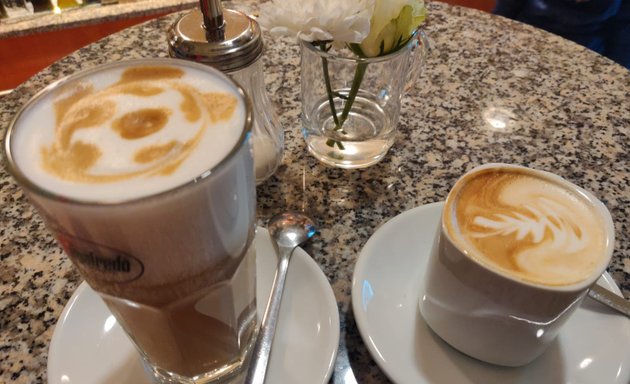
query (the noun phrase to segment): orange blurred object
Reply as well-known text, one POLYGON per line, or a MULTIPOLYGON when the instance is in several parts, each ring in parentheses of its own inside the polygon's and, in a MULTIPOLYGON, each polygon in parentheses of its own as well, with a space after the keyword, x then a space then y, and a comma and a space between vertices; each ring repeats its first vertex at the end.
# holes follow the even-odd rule
POLYGON ((142 22, 162 15, 158 14, 149 16, 125 19, 99 24, 20 36, 0 39, 0 91, 12 89, 53 63, 84 46, 96 41, 108 35, 142 22))
MULTIPOLYGON (((125 19, 94 25, 15 37, 0 39, 0 91, 14 88, 54 62, 86 45, 125 28, 163 15, 159 14, 148 16, 125 19)), ((496 0, 445 0, 446 3, 474 8, 490 12, 494 7, 496 0)))
POLYGON ((450 4, 464 6, 466 7, 479 9, 487 12, 491 12, 495 6, 497 0, 442 0, 445 2, 450 4))

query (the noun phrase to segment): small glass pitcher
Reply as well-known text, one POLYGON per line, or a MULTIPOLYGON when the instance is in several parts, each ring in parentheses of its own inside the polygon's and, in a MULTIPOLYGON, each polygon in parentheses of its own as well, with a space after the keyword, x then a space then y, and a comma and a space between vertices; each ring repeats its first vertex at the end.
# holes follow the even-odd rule
POLYGON ((321 49, 308 42, 301 42, 301 80, 302 130, 309 152, 320 161, 328 165, 347 169, 368 167, 382 160, 394 142, 400 111, 402 97, 419 75, 424 65, 428 47, 425 35, 419 31, 405 46, 393 53, 378 57, 364 58, 355 55, 347 49, 335 50, 321 49))

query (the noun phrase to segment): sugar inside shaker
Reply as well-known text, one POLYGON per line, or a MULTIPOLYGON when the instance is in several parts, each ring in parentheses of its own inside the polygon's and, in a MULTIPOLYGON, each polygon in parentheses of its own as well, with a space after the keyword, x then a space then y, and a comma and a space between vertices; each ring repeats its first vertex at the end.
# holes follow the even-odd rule
POLYGON ((256 181, 258 185, 269 178, 276 170, 282 159, 284 143, 284 132, 266 92, 262 63, 263 41, 261 30, 256 21, 242 12, 222 8, 221 0, 200 0, 200 7, 184 15, 175 22, 168 31, 169 54, 174 57, 190 60, 210 65, 224 72, 241 85, 252 101, 253 117, 253 145, 256 181))

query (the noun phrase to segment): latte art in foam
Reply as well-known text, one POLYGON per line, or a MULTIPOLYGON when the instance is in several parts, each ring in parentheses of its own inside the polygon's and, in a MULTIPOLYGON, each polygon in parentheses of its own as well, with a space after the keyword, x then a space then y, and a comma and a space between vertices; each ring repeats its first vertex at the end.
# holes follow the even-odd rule
POLYGON ((41 149, 43 167, 49 172, 63 179, 85 182, 109 182, 143 175, 147 176, 172 173, 196 147, 209 125, 231 117, 235 110, 236 99, 233 95, 220 93, 203 94, 193 87, 177 81, 185 74, 183 70, 172 67, 141 67, 128 69, 123 73, 119 82, 98 91, 89 83, 80 83, 53 102, 56 118, 55 142, 41 149), (177 123, 183 120, 186 124, 187 130, 177 130, 177 123), (178 110, 167 107, 174 104, 173 99, 180 100, 178 110))
POLYGON ((588 234, 580 223, 573 223, 571 219, 572 213, 564 206, 544 197, 533 196, 532 201, 522 203, 522 208, 527 211, 530 215, 523 214, 515 211, 511 214, 496 213, 487 216, 481 215, 473 217, 473 225, 486 230, 472 231, 471 236, 475 238, 481 238, 495 236, 507 236, 514 235, 517 241, 522 241, 529 236, 532 243, 537 244, 545 243, 547 248, 571 253, 583 250, 588 244, 588 234))
POLYGON ((498 268, 515 277, 531 282, 549 285, 566 285, 576 283, 586 278, 600 262, 606 244, 601 221, 590 205, 580 196, 553 182, 518 169, 489 169, 476 174, 467 181, 466 177, 456 191, 456 197, 448 208, 454 211, 447 219, 447 224, 454 237, 460 240, 464 249, 471 249, 471 256, 498 268))
POLYGON ((16 161, 33 182, 56 194, 88 201, 124 201, 165 191, 187 183, 208 172, 228 155, 242 137, 242 127, 245 121, 245 105, 232 84, 192 67, 148 64, 141 66, 113 66, 104 71, 81 77, 61 85, 45 95, 40 102, 29 107, 20 120, 14 142, 16 161))

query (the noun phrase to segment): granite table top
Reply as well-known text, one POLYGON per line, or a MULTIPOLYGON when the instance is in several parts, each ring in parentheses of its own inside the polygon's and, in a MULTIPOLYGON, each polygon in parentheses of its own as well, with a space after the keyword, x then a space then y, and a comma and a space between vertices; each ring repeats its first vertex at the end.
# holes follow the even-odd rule
MULTIPOLYGON (((528 26, 474 10, 432 2, 426 30, 434 46, 424 72, 404 98, 396 142, 383 162, 362 170, 343 170, 326 167, 308 154, 300 131, 299 68, 298 45, 290 40, 267 40, 264 62, 267 85, 286 132, 285 157, 276 174, 257 188, 260 223, 264 223, 272 214, 285 209, 304 209, 317 220, 322 233, 305 247, 321 267, 333 287, 340 313, 341 325, 340 346, 331 383, 385 383, 389 381, 370 356, 358 333, 351 307, 351 284, 353 269, 363 246, 378 226, 402 212, 421 205, 443 200, 456 179, 470 168, 488 162, 508 162, 551 171, 593 192, 609 207, 616 230, 615 252, 608 270, 627 299, 630 295, 630 71, 577 45, 528 26)), ((49 343, 61 310, 82 280, 15 183, 2 167, 0 179, 0 383, 46 383, 46 365, 49 343)), ((170 15, 120 32, 88 46, 50 66, 0 100, 0 121, 1 137, 17 109, 43 86, 65 75, 106 62, 130 58, 167 56, 166 30, 178 15, 170 15)), ((241 2, 233 8, 254 12, 255 4, 241 2)))

